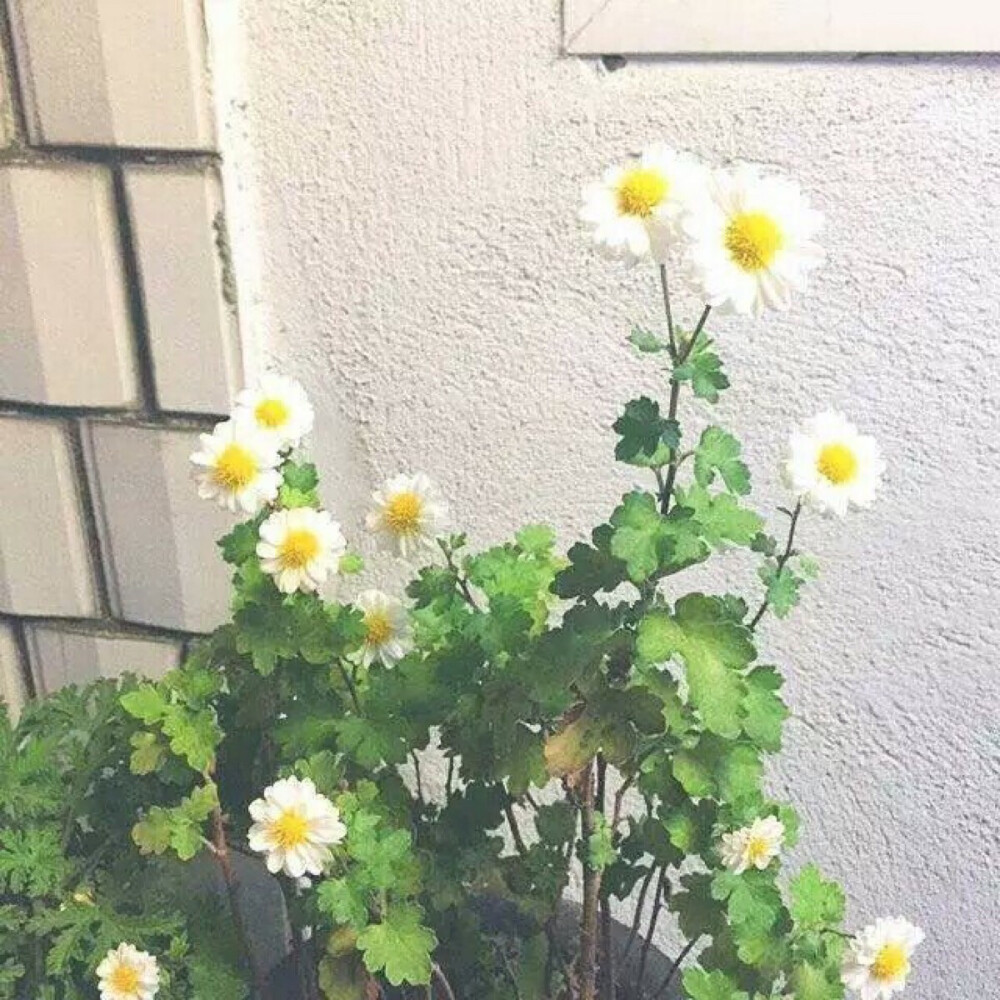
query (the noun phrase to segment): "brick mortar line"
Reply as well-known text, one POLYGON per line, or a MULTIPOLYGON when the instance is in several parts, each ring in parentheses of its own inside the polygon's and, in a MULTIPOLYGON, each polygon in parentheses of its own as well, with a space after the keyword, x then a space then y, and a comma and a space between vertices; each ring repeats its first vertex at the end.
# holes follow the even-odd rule
POLYGON ((39 694, 30 657, 27 636, 27 631, 22 620, 14 618, 8 620, 11 627, 19 659, 20 674, 25 687, 26 698, 32 700, 37 699, 39 694))
POLYGON ((25 630, 27 626, 49 627, 63 632, 110 639, 121 638, 146 639, 156 641, 173 641, 183 644, 195 642, 205 637, 209 633, 198 633, 130 621, 109 616, 93 618, 43 615, 22 615, 2 613, 0 617, 0 622, 11 625, 16 632, 25 630))
POLYGON ((27 146, 27 121, 20 79, 19 61, 13 40, 13 24, 9 6, 9 0, 3 0, 0 4, 0 44, 3 48, 4 62, 6 71, 3 75, 7 89, 13 122, 14 142, 19 146, 27 146))
POLYGON ((137 147, 32 145, 20 144, 0 150, 0 164, 10 163, 29 165, 60 165, 75 164, 104 165, 110 167, 137 165, 169 167, 182 167, 206 169, 218 166, 221 161, 221 154, 208 150, 175 150, 137 147))
POLYGON ((111 617, 111 605, 109 580, 100 540, 96 499, 88 473, 88 465, 81 424, 71 419, 67 424, 67 432, 74 465, 74 473, 77 483, 82 524, 88 555, 91 565, 91 574, 100 617, 111 617))
POLYGON ((75 419, 149 429, 185 430, 205 432, 211 430, 215 424, 228 418, 228 414, 207 414, 160 410, 153 412, 112 408, 91 408, 40 404, 0 399, 0 417, 8 416, 44 420, 56 420, 75 419))

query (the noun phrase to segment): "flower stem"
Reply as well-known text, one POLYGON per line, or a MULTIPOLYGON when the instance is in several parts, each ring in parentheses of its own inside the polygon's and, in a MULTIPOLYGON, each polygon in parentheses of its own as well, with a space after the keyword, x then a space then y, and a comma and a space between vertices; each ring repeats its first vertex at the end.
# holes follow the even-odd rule
POLYGON ((583 843, 582 858, 584 873, 583 898, 578 962, 579 992, 580 1000, 595 1000, 596 985, 597 929, 601 871, 593 868, 589 860, 588 849, 591 837, 595 831, 595 780, 593 762, 587 766, 583 782, 581 806, 581 838, 583 843))
MULTIPOLYGON (((788 535, 783 553, 777 559, 777 572, 779 575, 792 555, 795 532, 802 509, 802 501, 800 498, 791 514, 788 535)), ((750 630, 754 630, 770 606, 770 599, 766 595, 749 625, 750 630)))

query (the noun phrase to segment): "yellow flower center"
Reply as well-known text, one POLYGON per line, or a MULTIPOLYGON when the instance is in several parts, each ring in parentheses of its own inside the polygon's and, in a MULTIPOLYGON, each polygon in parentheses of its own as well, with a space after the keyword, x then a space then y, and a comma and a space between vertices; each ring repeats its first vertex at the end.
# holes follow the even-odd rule
POLYGON ((318 555, 320 548, 319 540, 313 531, 306 529, 296 529, 288 532, 284 540, 280 543, 278 558, 281 565, 284 569, 302 569, 306 566, 318 555))
POLYGON ((750 837, 746 849, 747 856, 750 862, 755 865, 759 862, 767 859, 770 852, 770 844, 766 838, 758 835, 750 837))
POLYGON ((879 950, 871 967, 871 973, 873 977, 881 982, 891 982, 905 974, 908 968, 908 960, 904 948, 897 943, 890 943, 885 945, 879 950))
POLYGON ((262 426, 271 430, 279 428, 286 424, 290 416, 289 407, 279 398, 266 398, 259 402, 254 411, 257 422, 262 426))
POLYGON ((109 983, 116 991, 128 994, 137 992, 140 982, 139 972, 132 966, 125 964, 119 964, 114 970, 109 978, 109 983))
POLYGON ((214 478, 217 484, 231 491, 240 491, 249 486, 257 476, 258 470, 256 459, 246 448, 234 442, 227 445, 217 458, 214 471, 214 478))
POLYGON ((393 633, 393 626, 389 615, 385 610, 377 609, 366 613, 364 620, 366 631, 366 640, 369 645, 380 646, 389 640, 393 633))
POLYGON ((858 465, 857 457, 849 447, 841 443, 830 443, 822 447, 817 457, 816 464, 818 472, 834 485, 842 485, 848 483, 854 479, 857 473, 858 465))
POLYGON ((653 214, 654 209, 664 201, 668 194, 670 186, 669 180, 658 171, 645 167, 636 167, 627 172, 619 183, 617 190, 617 203, 619 212, 624 215, 646 218, 653 214))
POLYGON ((405 491, 396 494, 390 498, 386 505, 384 517, 387 524, 393 533, 403 536, 418 534, 423 508, 423 500, 418 494, 412 491, 405 491))
POLYGON ((784 241, 781 230, 772 218, 762 212, 746 212, 733 216, 725 231, 725 245, 733 261, 744 271, 753 272, 764 270, 772 264, 784 241))
POLYGON ((300 846, 308 840, 309 826, 308 820, 300 813, 294 810, 287 810, 274 823, 272 829, 272 835, 278 846, 286 850, 300 846))

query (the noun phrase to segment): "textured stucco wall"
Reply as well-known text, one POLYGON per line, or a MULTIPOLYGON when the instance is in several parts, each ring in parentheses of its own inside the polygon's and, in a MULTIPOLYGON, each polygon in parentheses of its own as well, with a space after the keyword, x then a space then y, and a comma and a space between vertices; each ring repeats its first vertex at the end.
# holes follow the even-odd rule
MULTIPOLYGON (((801 542, 820 557, 825 571, 790 624, 763 628, 763 654, 786 669, 794 714, 774 782, 805 815, 803 857, 814 857, 848 884, 853 922, 902 911, 928 929, 911 997, 994 995, 1000 972, 997 938, 1000 665, 997 661, 997 390, 1000 301, 1000 61, 985 59, 642 60, 609 75, 596 61, 559 56, 560 19, 553 0, 531 4, 474 0, 247 0, 218 44, 239 65, 239 92, 223 96, 230 207, 245 235, 245 308, 267 357, 304 380, 319 406, 315 449, 326 477, 325 493, 356 538, 369 491, 380 478, 402 467, 425 469, 445 486, 460 520, 478 543, 499 539, 526 520, 551 518, 567 543, 607 513, 629 478, 614 470, 609 426, 621 401, 658 383, 622 344, 630 320, 657 316, 653 275, 609 266, 590 254, 574 222, 579 186, 611 160, 656 138, 689 146, 708 158, 753 158, 796 174, 828 215, 829 263, 790 316, 714 323, 734 384, 718 415, 745 439, 763 508, 780 501, 775 462, 790 424, 826 404, 842 407, 882 441, 891 468, 884 497, 872 513, 838 524, 808 521, 801 542)), ((737 558, 727 565, 734 590, 753 587, 752 567, 737 558)))

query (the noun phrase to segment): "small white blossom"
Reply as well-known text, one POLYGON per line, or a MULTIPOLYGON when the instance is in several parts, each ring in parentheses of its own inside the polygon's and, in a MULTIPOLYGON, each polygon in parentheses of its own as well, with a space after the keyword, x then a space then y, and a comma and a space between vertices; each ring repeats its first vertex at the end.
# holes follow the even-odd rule
POLYGON ((96 968, 101 1000, 153 1000, 159 988, 159 971, 156 959, 151 955, 127 943, 122 943, 110 951, 96 968))
POLYGON ((273 512, 261 525, 256 552, 260 558, 262 571, 273 576, 279 590, 284 593, 293 593, 298 590, 313 592, 333 573, 337 572, 340 560, 346 550, 346 541, 339 525, 328 512, 315 510, 309 506, 273 512))
POLYGON ((364 617, 365 637, 361 652, 362 661, 366 666, 378 658, 385 667, 391 667, 412 648, 411 631, 406 608, 401 601, 378 590, 367 590, 358 595, 354 603, 362 612, 364 617))
POLYGON ((804 289, 808 273, 822 262, 822 251, 813 240, 822 226, 822 215, 810 207, 797 184, 783 177, 763 176, 755 166, 742 165, 733 169, 712 171, 706 187, 707 197, 695 201, 683 224, 690 241, 689 256, 695 277, 700 281, 707 304, 725 311, 761 316, 765 308, 784 310, 790 305, 791 291, 804 289))
POLYGON ((248 842, 251 850, 265 854, 266 867, 273 875, 281 871, 293 879, 301 879, 304 875, 321 876, 331 856, 330 846, 343 842, 347 832, 338 810, 329 799, 318 792, 311 780, 290 777, 279 780, 264 790, 263 796, 250 804, 249 811, 254 821, 249 831, 248 842))
POLYGON ((859 993, 861 1000, 890 1000, 893 994, 904 989, 910 970, 910 960, 915 949, 924 939, 923 931, 902 917, 877 919, 874 924, 864 927, 850 942, 843 962, 842 979, 848 988, 859 993))
POLYGON ((723 861, 727 868, 735 873, 739 874, 751 868, 765 870, 779 853, 784 841, 785 827, 774 815, 755 819, 751 825, 723 835, 721 840, 720 853, 723 861))
POLYGON ((296 447, 312 429, 314 422, 314 410, 302 385, 289 377, 266 373, 255 387, 244 390, 237 398, 236 415, 254 424, 258 430, 271 436, 280 448, 296 447))
POLYGON ((638 158, 625 165, 609 168, 600 181, 589 184, 584 188, 580 219, 591 227, 593 243, 605 254, 632 262, 651 257, 654 261, 661 262, 678 235, 678 220, 704 184, 705 169, 691 156, 661 145, 649 149, 638 158))
POLYGON ((373 494, 375 509, 367 515, 366 523, 368 528, 382 536, 385 541, 405 557, 420 547, 432 548, 447 519, 447 507, 439 497, 436 488, 426 475, 418 473, 414 475, 400 475, 393 478, 380 490, 373 494))
POLYGON ((244 419, 232 419, 217 424, 212 433, 200 435, 200 448, 191 455, 199 496, 206 499, 213 499, 221 506, 235 512, 239 510, 249 514, 256 514, 264 505, 273 501, 277 496, 282 480, 277 467, 280 463, 280 456, 272 438, 262 433, 244 419))
POLYGON ((788 455, 783 471, 785 483, 803 502, 823 514, 844 517, 850 507, 863 508, 870 506, 880 486, 885 466, 874 438, 859 434, 854 426, 838 413, 824 412, 810 419, 791 435, 788 455))

